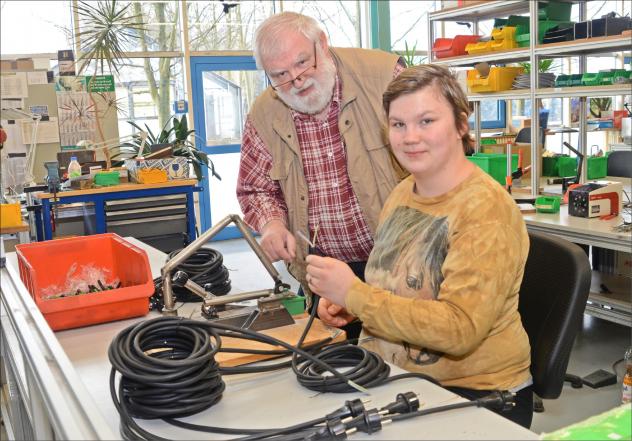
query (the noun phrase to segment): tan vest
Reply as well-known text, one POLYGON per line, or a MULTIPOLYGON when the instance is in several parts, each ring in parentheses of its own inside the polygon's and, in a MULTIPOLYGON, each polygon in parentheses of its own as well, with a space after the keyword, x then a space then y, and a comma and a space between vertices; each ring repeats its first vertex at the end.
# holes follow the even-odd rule
MULTIPOLYGON (((390 192, 403 176, 401 168, 392 155, 385 131, 385 118, 382 106, 382 95, 392 78, 398 56, 381 51, 350 48, 331 48, 330 52, 336 65, 338 75, 342 83, 341 109, 339 119, 339 128, 346 150, 348 175, 370 230, 374 233, 382 206, 390 192)), ((298 231, 308 233, 308 191, 296 129, 289 109, 269 87, 256 100, 249 115, 258 133, 269 149, 273 159, 270 177, 280 184, 288 209, 288 230, 294 234, 298 231)), ((289 266, 289 270, 304 287, 305 266, 304 259, 307 253, 307 245, 297 240, 296 258, 289 266)))

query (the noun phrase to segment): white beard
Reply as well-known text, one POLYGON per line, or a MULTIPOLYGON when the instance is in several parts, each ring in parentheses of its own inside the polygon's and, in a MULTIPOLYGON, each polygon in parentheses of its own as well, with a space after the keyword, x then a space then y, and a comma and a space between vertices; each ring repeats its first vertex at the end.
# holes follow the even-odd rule
POLYGON ((320 71, 317 75, 311 77, 305 81, 300 89, 295 88, 293 84, 291 89, 287 92, 281 91, 276 91, 279 98, 289 107, 301 113, 313 115, 321 112, 328 106, 333 94, 333 89, 335 85, 336 69, 332 60, 326 57, 322 57, 323 62, 319 65, 320 71), (298 93, 312 86, 310 94, 304 97, 299 96, 298 93))

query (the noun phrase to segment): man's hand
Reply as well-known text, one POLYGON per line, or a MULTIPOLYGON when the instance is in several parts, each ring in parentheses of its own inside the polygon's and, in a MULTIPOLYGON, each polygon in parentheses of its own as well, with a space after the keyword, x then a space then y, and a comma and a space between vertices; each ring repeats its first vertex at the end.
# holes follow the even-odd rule
POLYGON ((328 325, 336 327, 341 327, 353 321, 356 317, 350 314, 341 306, 332 303, 325 298, 321 298, 319 302, 317 313, 321 321, 328 325))
POLYGON ((295 258, 296 248, 296 242, 294 237, 288 230, 283 222, 279 220, 272 220, 266 224, 262 229, 261 239, 260 244, 269 259, 273 262, 281 260, 289 262, 295 258))
POLYGON ((351 286, 355 277, 354 273, 347 264, 339 260, 332 258, 313 255, 308 255, 306 259, 307 266, 306 268, 307 272, 306 279, 311 290, 335 304, 343 306, 346 306, 345 300, 347 293, 351 286))

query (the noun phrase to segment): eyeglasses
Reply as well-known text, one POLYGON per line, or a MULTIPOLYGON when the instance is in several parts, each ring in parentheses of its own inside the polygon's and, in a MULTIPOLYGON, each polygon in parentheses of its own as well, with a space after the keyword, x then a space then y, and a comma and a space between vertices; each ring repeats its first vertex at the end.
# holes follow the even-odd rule
POLYGON ((317 66, 317 61, 316 42, 313 43, 314 57, 314 64, 310 66, 291 79, 278 84, 274 84, 266 72, 266 75, 271 86, 275 91, 286 86, 301 78, 306 74, 312 70, 316 70, 317 66))

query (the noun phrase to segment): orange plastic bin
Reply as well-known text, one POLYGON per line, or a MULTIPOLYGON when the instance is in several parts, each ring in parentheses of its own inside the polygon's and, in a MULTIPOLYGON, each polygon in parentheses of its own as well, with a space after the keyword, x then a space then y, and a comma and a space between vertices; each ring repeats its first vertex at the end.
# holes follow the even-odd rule
POLYGON ((95 235, 16 245, 20 276, 44 317, 53 330, 61 330, 145 315, 149 310, 149 298, 155 290, 148 259, 146 252, 113 233, 95 235), (50 295, 51 288, 66 286, 67 275, 72 272, 73 265, 77 268, 84 266, 91 266, 105 269, 113 279, 117 279, 121 281, 120 288, 59 298, 47 299, 46 294, 50 295))
POLYGON ((439 59, 457 56, 466 55, 465 46, 470 43, 476 43, 480 40, 481 36, 477 35, 457 35, 453 38, 438 38, 434 41, 432 50, 435 54, 435 58, 439 59))

